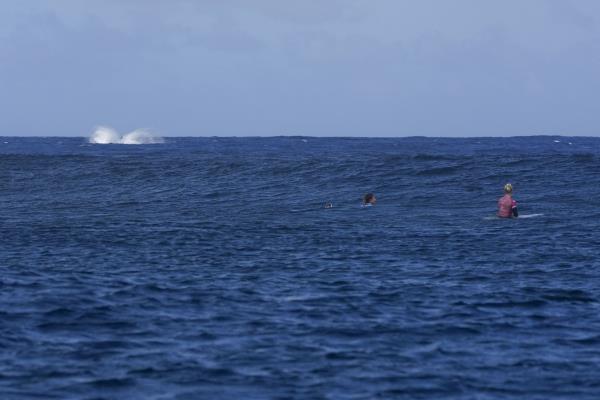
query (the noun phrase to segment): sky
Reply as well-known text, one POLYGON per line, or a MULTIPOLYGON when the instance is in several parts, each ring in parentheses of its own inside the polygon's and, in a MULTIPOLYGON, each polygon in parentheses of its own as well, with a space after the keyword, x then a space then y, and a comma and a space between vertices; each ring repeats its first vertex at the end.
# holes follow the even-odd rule
POLYGON ((0 136, 88 136, 98 125, 108 125, 123 132, 145 127, 162 136, 263 136, 286 135, 327 136, 505 136, 546 134, 600 136, 600 0, 137 0, 0 0, 0 136))

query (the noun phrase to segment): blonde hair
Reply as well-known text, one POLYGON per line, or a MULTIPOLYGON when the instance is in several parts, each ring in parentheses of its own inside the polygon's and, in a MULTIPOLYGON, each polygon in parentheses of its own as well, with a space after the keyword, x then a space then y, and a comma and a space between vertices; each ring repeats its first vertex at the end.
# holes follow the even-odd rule
POLYGON ((512 193, 513 189, 512 184, 510 183, 508 183, 504 185, 504 192, 507 193, 512 193))

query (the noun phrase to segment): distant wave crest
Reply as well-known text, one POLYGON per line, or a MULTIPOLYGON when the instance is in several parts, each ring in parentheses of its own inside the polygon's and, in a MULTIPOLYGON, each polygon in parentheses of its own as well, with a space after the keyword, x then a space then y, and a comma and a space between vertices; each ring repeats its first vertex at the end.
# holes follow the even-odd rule
POLYGON ((157 144, 164 143, 164 139, 149 132, 143 129, 137 129, 121 136, 117 131, 110 127, 100 126, 94 130, 88 141, 94 144, 157 144))

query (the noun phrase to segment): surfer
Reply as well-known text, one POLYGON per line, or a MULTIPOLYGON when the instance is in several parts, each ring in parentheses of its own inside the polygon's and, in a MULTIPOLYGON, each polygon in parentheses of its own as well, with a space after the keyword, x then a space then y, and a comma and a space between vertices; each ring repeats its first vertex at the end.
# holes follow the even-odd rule
POLYGON ((375 205, 376 201, 376 198, 374 194, 372 193, 368 193, 364 195, 363 200, 362 207, 369 207, 375 205))
POLYGON ((498 216, 502 218, 507 218, 518 217, 517 202, 512 198, 512 194, 513 190, 512 184, 508 183, 504 186, 504 196, 498 200, 498 216))

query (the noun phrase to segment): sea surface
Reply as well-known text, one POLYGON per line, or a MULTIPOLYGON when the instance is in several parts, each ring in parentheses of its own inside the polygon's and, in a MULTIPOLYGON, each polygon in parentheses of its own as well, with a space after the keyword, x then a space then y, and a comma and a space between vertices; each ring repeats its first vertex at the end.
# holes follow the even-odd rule
POLYGON ((86 138, 0 138, 0 400, 27 399, 600 399, 600 138, 538 136, 509 138, 438 139, 421 137, 388 139, 289 137, 263 138, 165 138, 165 143, 148 145, 90 144, 86 138), (495 219, 497 201, 506 182, 512 182, 522 219, 495 219), (361 208, 361 197, 371 191, 379 199, 375 207, 361 208))

